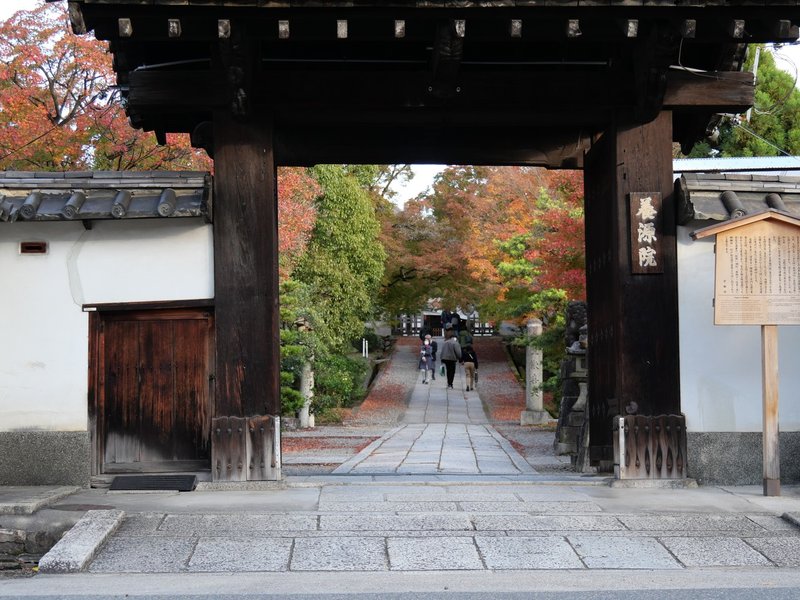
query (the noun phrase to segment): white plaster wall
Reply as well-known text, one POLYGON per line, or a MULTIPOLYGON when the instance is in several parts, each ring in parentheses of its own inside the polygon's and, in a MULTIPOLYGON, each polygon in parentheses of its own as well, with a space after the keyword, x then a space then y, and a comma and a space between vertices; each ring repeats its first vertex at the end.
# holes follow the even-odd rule
MULTIPOLYGON (((761 352, 760 326, 717 326, 713 325, 714 265, 714 239, 695 241, 690 238, 691 232, 705 225, 701 223, 678 229, 681 406, 687 420, 687 430, 695 432, 758 432, 762 431, 761 352)), ((780 431, 800 431, 800 371, 797 367, 797 358, 800 354, 800 327, 779 326, 780 419, 780 431)))
POLYGON ((213 247, 212 228, 197 218, 166 221, 107 221, 95 223, 89 232, 78 222, 0 224, 0 269, 3 285, 0 289, 0 431, 28 430, 83 431, 87 430, 88 315, 81 310, 84 304, 213 298, 213 247), (47 241, 50 251, 45 255, 19 255, 20 241, 47 241))

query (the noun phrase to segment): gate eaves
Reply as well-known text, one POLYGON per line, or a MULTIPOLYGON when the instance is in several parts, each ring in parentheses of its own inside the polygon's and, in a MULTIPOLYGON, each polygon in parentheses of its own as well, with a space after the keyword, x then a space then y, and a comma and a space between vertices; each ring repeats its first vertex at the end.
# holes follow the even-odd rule
POLYGON ((703 132, 710 116, 717 112, 743 112, 753 101, 753 76, 738 72, 743 56, 743 43, 795 41, 799 7, 770 2, 742 6, 740 2, 540 2, 507 0, 495 2, 364 2, 156 0, 77 0, 69 3, 73 29, 110 41, 115 66, 133 124, 163 137, 168 132, 190 132, 196 145, 213 150, 208 125, 215 111, 230 110, 242 117, 269 111, 275 118, 276 159, 282 164, 309 164, 317 162, 430 162, 543 165, 553 167, 581 167, 583 151, 613 118, 635 124, 651 121, 662 108, 673 110, 675 139, 689 145, 703 132))

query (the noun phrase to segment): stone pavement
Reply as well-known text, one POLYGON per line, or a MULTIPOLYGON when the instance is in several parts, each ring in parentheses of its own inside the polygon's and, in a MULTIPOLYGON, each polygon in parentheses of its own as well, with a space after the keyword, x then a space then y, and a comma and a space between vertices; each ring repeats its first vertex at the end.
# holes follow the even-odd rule
POLYGON ((509 442, 490 426, 477 391, 466 392, 462 368, 458 366, 453 388, 448 390, 444 375, 423 384, 421 371, 416 372, 416 380, 407 409, 402 419, 403 425, 390 431, 334 470, 334 474, 409 473, 444 474, 534 474, 534 470, 509 442))
MULTIPOLYGON (((690 573, 682 582, 715 585, 745 571, 754 587, 792 580, 800 564, 800 487, 784 486, 782 498, 764 498, 759 487, 679 489, 611 488, 607 477, 537 473, 489 423, 475 394, 446 388, 440 376, 433 385, 414 383, 408 410, 400 425, 383 435, 341 466, 337 475, 293 476, 276 483, 204 484, 191 493, 139 493, 82 490, 37 513, 42 520, 60 511, 84 515, 75 530, 58 544, 43 569, 84 568, 86 573, 70 580, 54 574, 38 575, 32 587, 55 589, 77 579, 96 588, 125 574, 177 577, 173 579, 140 579, 136 585, 198 581, 216 575, 261 575, 260 586, 288 581, 307 590, 322 592, 359 576, 357 585, 372 592, 418 585, 437 592, 449 588, 470 589, 465 581, 494 591, 496 584, 534 591, 545 576, 556 582, 555 573, 570 573, 558 586, 580 580, 590 591, 599 577, 609 585, 632 580, 607 573, 646 571, 647 581, 672 581, 670 574, 690 573)), ((25 584, 0 581, 0 597, 10 590, 25 596, 25 584)), ((227 589, 224 580, 213 580, 218 589, 227 589)))
MULTIPOLYGON (((86 504, 106 504, 125 512, 121 524, 88 566, 89 573, 220 573, 305 571, 370 572, 421 571, 661 570, 743 567, 775 570, 800 567, 800 528, 780 515, 800 509, 800 488, 786 488, 782 498, 763 498, 758 488, 646 489, 609 489, 605 480, 594 477, 551 478, 547 483, 524 477, 451 478, 446 481, 414 476, 373 477, 331 476, 299 478, 264 492, 223 491, 164 494, 126 494, 87 489, 71 501, 86 504)), ((96 518, 110 518, 102 513, 113 511, 94 511, 96 518)))

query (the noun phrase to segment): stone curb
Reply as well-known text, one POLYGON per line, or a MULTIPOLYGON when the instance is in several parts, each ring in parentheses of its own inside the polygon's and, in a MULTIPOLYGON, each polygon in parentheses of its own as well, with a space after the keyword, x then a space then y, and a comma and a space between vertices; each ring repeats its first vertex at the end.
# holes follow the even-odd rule
POLYGON ((795 525, 796 526, 800 527, 800 513, 796 512, 787 512, 782 515, 782 519, 795 525))
POLYGON ((61 486, 47 491, 45 496, 33 500, 12 502, 0 502, 0 515, 30 515, 43 508, 51 505, 65 497, 78 492, 82 488, 75 486, 61 486))
POLYGON ((126 513, 120 510, 89 510, 39 562, 39 573, 70 573, 83 571, 88 565, 105 542, 120 526, 126 513))
POLYGON ((614 479, 610 481, 609 487, 614 488, 629 489, 636 488, 659 489, 693 489, 699 487, 696 480, 691 478, 686 478, 682 479, 623 479, 625 480, 614 479))
POLYGON ((491 425, 486 425, 485 427, 490 434, 506 453, 509 457, 509 458, 519 471, 524 474, 538 474, 536 470, 517 451, 509 441, 505 438, 491 425))
POLYGON ((331 473, 335 475, 342 474, 349 474, 355 466, 370 456, 373 451, 379 447, 389 438, 402 429, 406 427, 406 424, 392 429, 360 451, 360 452, 338 467, 331 473))
POLYGON ((199 482, 194 491, 197 492, 209 492, 218 491, 225 492, 248 491, 270 491, 287 489, 289 487, 284 479, 279 481, 240 481, 218 482, 199 482))

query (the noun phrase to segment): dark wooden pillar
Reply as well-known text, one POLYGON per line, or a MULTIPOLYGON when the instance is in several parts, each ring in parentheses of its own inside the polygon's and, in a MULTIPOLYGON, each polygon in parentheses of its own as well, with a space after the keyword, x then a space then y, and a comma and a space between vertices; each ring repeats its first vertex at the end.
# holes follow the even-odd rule
POLYGON ((214 250, 216 357, 215 421, 212 430, 212 465, 215 480, 280 479, 279 440, 280 390, 280 361, 276 166, 274 161, 272 124, 268 121, 241 122, 221 112, 214 119, 214 250))
POLYGON ((671 113, 663 112, 649 124, 630 126, 616 124, 607 130, 586 156, 585 178, 587 275, 589 347, 590 457, 593 464, 608 471, 614 460, 612 434, 613 416, 631 414, 648 416, 680 413, 676 227, 673 190, 671 113), (657 223, 657 267, 640 272, 637 250, 636 217, 630 211, 631 193, 660 193, 660 206, 657 223))

